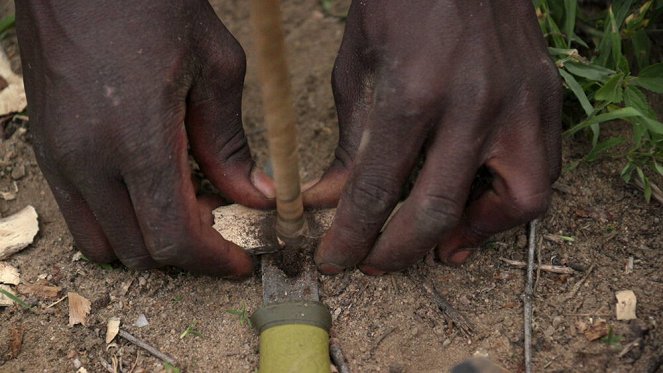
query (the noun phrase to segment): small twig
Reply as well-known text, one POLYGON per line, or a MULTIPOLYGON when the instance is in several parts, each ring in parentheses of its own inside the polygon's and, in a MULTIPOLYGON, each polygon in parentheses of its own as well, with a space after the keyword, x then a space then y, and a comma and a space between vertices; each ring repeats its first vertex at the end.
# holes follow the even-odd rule
POLYGON ((137 346, 143 349, 155 357, 159 359, 172 365, 176 365, 176 361, 171 357, 161 352, 156 348, 152 346, 146 342, 132 335, 126 331, 121 328, 118 335, 137 346))
POLYGON ((111 373, 116 373, 116 371, 111 364, 110 364, 104 359, 100 356, 99 355, 98 359, 103 368, 107 371, 111 373))
POLYGON ((332 338, 330 342, 330 353, 331 359, 333 363, 336 367, 339 373, 350 373, 350 370, 339 343, 335 338, 332 338))
POLYGON ((616 357, 621 358, 624 356, 629 352, 635 347, 639 346, 641 341, 642 341, 641 338, 638 338, 633 341, 627 344, 616 357))
POLYGON ((370 354, 371 358, 372 358, 375 352, 380 345, 386 337, 392 334, 397 328, 395 327, 391 327, 378 338, 375 343, 370 352, 370 354))
POLYGON ((459 328, 466 338, 470 339, 473 334, 473 327, 471 323, 447 301, 437 290, 434 285, 430 285, 425 281, 421 275, 418 275, 419 279, 419 284, 430 296, 439 309, 451 322, 459 328))
POLYGON ((527 280, 525 291, 522 297, 524 302, 524 343, 525 365, 525 373, 532 373, 532 316, 533 278, 535 253, 536 239, 536 227, 538 220, 536 219, 531 221, 529 225, 528 246, 527 280))
POLYGON ((583 278, 578 281, 573 287, 571 291, 563 298, 562 302, 565 302, 569 300, 574 297, 579 290, 580 288, 587 279, 591 274, 595 268, 595 264, 592 264, 583 278))
MULTIPOLYGON (((554 273, 563 274, 573 274, 577 272, 570 267, 563 266, 549 265, 545 264, 537 265, 531 264, 538 270, 554 273)), ((521 269, 527 268, 528 264, 524 262, 520 261, 511 260, 504 258, 500 257, 499 259, 507 264, 508 264, 517 268, 523 268, 521 269)))
POLYGON ((542 261, 541 248, 543 245, 542 239, 540 238, 537 244, 537 250, 536 254, 537 262, 537 268, 533 291, 537 291, 535 290, 538 289, 538 285, 540 277, 540 273, 542 269, 542 261))
POLYGON ((45 309, 47 309, 53 307, 61 302, 66 299, 67 299, 68 295, 66 295, 61 298, 45 307, 45 309))

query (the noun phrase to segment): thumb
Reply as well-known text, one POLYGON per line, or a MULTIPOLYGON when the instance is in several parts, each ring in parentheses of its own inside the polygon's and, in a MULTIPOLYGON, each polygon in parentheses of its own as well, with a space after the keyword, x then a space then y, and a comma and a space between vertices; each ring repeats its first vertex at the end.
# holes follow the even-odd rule
POLYGON ((251 155, 242 125, 241 103, 243 83, 246 67, 246 60, 244 52, 239 44, 226 29, 215 45, 206 44, 203 53, 208 55, 203 61, 203 66, 189 93, 187 104, 186 127, 192 153, 206 176, 221 192, 226 197, 238 203, 255 208, 267 208, 274 205, 274 188, 271 179, 256 167, 251 155))

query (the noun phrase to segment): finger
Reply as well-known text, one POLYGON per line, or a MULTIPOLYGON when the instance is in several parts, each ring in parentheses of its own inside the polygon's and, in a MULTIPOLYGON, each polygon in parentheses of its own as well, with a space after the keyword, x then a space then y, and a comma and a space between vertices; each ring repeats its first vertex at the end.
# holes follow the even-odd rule
POLYGON ((483 145, 476 135, 481 118, 477 117, 471 118, 469 113, 465 112, 447 117, 443 121, 454 125, 440 126, 428 149, 425 162, 410 194, 388 223, 373 250, 360 266, 365 273, 373 275, 404 269, 422 258, 436 246, 442 233, 450 230, 459 222, 473 180, 479 164, 480 150, 483 145))
POLYGON ((551 161, 546 151, 545 139, 541 136, 538 119, 530 116, 523 120, 523 125, 512 125, 500 138, 493 153, 486 163, 493 175, 492 187, 468 205, 462 220, 454 230, 441 240, 437 252, 440 259, 450 264, 460 264, 465 261, 478 245, 492 235, 525 223, 542 214, 548 206, 552 183, 550 167, 551 161))
POLYGON ((335 220, 316 252, 315 261, 323 273, 336 273, 347 267, 354 266, 366 256, 373 245, 384 223, 398 201, 401 190, 414 165, 428 130, 428 111, 413 110, 390 102, 393 98, 389 97, 372 112, 362 136, 356 161, 337 208, 335 220))
POLYGON ((157 152, 153 156, 159 159, 173 159, 174 163, 162 169, 134 170, 125 177, 131 198, 146 246, 152 257, 157 263, 176 266, 193 272, 234 277, 245 277, 252 272, 253 264, 250 258, 241 248, 227 241, 209 225, 209 221, 202 216, 209 213, 205 206, 197 201, 192 183, 189 177, 190 173, 186 150, 186 139, 184 131, 175 131, 174 135, 164 132, 164 137, 160 142, 174 145, 157 152))
POLYGON ((91 172, 87 174, 89 179, 96 180, 91 184, 78 183, 83 186, 82 194, 90 207, 95 213, 96 217, 117 257, 126 267, 134 269, 144 269, 155 268, 159 266, 152 258, 145 245, 141 231, 125 184, 116 178, 110 178, 105 174, 95 175, 91 172))
POLYGON ((108 240, 101 226, 90 208, 78 190, 63 176, 52 168, 47 166, 43 160, 39 160, 40 167, 48 183, 68 227, 72 235, 77 248, 91 261, 99 263, 109 263, 113 262, 117 259, 108 240))
POLYGON ((317 183, 303 193, 304 205, 318 208, 335 207, 339 199, 343 188, 347 180, 359 146, 359 141, 371 107, 373 90, 371 77, 368 71, 369 64, 362 56, 360 41, 356 36, 361 34, 357 17, 350 16, 347 21, 343 40, 332 73, 332 85, 339 126, 339 142, 335 152, 335 159, 317 183))
POLYGON ((241 100, 245 70, 245 55, 240 45, 217 19, 218 29, 207 33, 200 47, 204 54, 204 65, 199 76, 194 82, 189 94, 187 105, 186 124, 191 150, 202 171, 225 196, 234 201, 254 208, 265 208, 274 206, 274 189, 271 179, 255 167, 242 126, 241 100))

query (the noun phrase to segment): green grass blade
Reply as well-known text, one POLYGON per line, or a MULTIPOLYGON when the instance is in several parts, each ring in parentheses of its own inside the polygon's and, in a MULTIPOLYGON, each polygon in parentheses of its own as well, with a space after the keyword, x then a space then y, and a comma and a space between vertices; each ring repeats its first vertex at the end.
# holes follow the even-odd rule
POLYGON ((564 70, 560 68, 559 72, 569 88, 574 94, 580 103, 587 116, 590 116, 594 112, 594 108, 589 101, 584 91, 580 85, 575 78, 564 70))
POLYGON ((570 49, 573 39, 574 41, 574 33, 576 18, 577 4, 577 0, 564 0, 564 7, 565 11, 564 18, 564 32, 567 38, 567 45, 570 49))
POLYGON ((624 108, 617 109, 610 112, 597 115, 590 118, 580 123, 564 132, 564 134, 568 136, 572 135, 585 128, 587 128, 594 124, 598 124, 609 121, 628 118, 633 117, 642 117, 643 114, 634 108, 630 107, 626 107, 624 108))
POLYGON ((0 288, 0 293, 1 293, 16 303, 24 309, 29 309, 32 307, 29 305, 24 301, 20 298, 12 293, 4 289, 0 288))
POLYGON ((601 82, 606 82, 611 76, 615 74, 615 71, 598 65, 592 64, 585 64, 574 62, 569 61, 564 64, 564 66, 568 72, 572 73, 572 74, 589 80, 601 82))
POLYGON ((11 15, 7 15, 0 19, 0 34, 2 34, 10 29, 15 26, 15 16, 11 15))

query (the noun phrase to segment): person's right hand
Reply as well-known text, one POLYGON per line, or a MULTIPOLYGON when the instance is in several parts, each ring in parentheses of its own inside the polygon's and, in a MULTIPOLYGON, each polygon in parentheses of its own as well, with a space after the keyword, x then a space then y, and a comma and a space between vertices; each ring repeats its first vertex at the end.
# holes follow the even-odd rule
POLYGON ((210 209, 197 200, 191 179, 187 153, 189 146, 204 173, 227 198, 252 207, 263 208, 272 206, 272 187, 268 177, 255 169, 242 128, 241 99, 245 69, 245 56, 242 48, 220 21, 206 0, 133 1, 125 2, 23 0, 16 3, 18 32, 36 157, 58 203, 78 247, 90 260, 105 263, 118 259, 129 268, 149 268, 168 264, 192 271, 236 277, 246 276, 252 272, 252 260, 243 250, 222 238, 210 225, 210 209))

